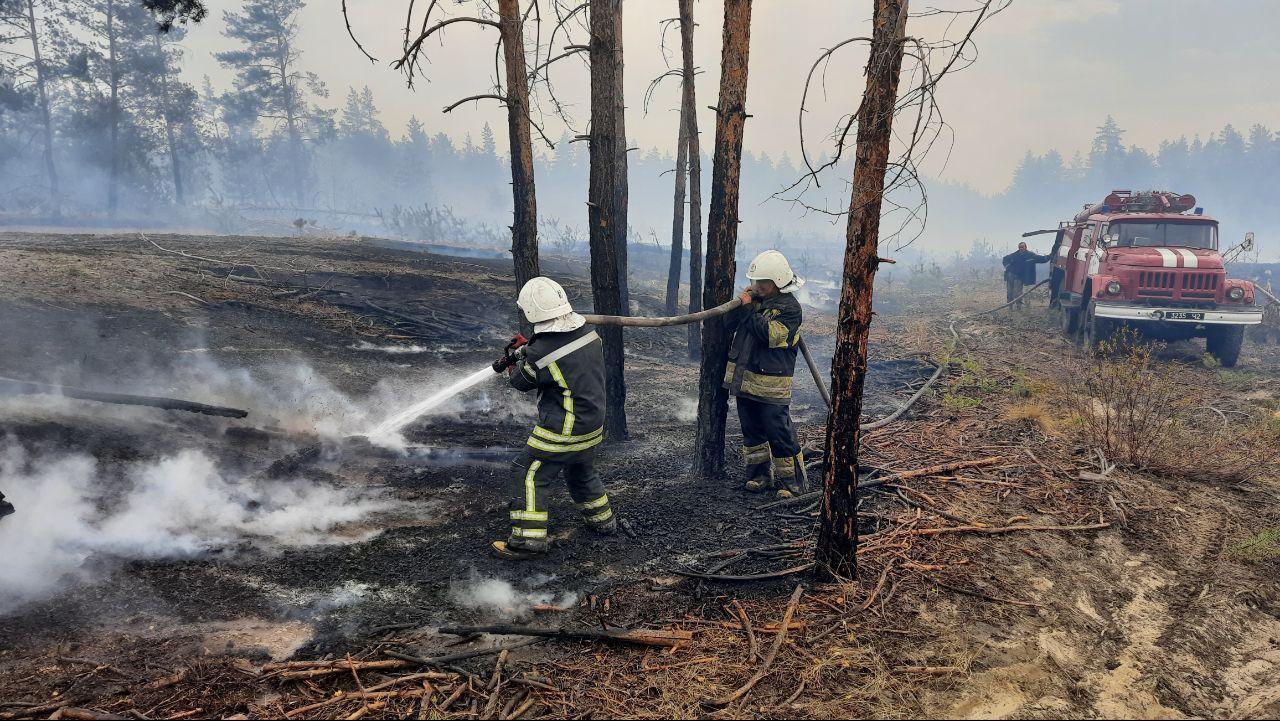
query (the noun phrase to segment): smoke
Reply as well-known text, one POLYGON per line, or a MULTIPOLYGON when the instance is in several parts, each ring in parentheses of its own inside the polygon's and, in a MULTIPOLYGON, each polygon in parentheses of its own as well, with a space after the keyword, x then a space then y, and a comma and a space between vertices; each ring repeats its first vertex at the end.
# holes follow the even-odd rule
POLYGON ((696 398, 679 398, 675 405, 673 414, 675 420, 684 423, 692 423, 697 421, 698 401, 696 398))
POLYGON ((87 579, 89 561, 100 556, 134 559, 186 557, 252 540, 258 545, 299 546, 362 540, 357 538, 334 539, 331 530, 390 508, 390 502, 376 494, 305 481, 263 482, 225 476, 211 459, 198 450, 184 450, 154 462, 125 467, 123 491, 115 479, 104 476, 93 458, 80 454, 33 458, 21 446, 10 442, 0 453, 0 486, 18 509, 0 525, 0 613, 56 592, 64 582, 87 579))
POLYGON ((460 607, 484 611, 502 618, 510 619, 527 617, 532 611, 534 606, 545 605, 567 608, 576 605, 579 596, 570 590, 559 593, 544 587, 556 580, 556 576, 534 575, 524 580, 525 591, 517 588, 511 583, 499 578, 483 577, 473 570, 466 582, 455 580, 450 590, 450 599, 460 607))

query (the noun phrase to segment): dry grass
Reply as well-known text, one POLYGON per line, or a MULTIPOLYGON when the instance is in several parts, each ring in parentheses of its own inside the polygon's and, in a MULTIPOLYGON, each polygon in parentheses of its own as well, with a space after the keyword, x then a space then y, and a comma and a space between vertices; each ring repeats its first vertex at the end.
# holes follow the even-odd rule
POLYGON ((1039 401, 1032 401, 1011 404, 1005 411, 1004 419, 1010 423, 1019 425, 1030 426, 1047 436, 1056 437, 1061 435, 1064 423, 1060 417, 1056 416, 1046 403, 1039 401))

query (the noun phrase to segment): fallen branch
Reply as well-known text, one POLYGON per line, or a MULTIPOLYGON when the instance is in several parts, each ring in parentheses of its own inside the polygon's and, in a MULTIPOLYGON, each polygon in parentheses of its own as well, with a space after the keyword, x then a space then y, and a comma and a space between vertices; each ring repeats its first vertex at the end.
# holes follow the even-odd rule
POLYGON ((680 630, 643 630, 609 631, 555 629, 508 625, 441 627, 439 633, 451 635, 466 635, 476 633, 484 633, 502 635, 519 635, 566 640, 586 640, 637 644, 641 645, 667 647, 676 647, 692 639, 692 632, 680 630))
MULTIPOLYGON (((948 463, 914 470, 894 473, 860 482, 855 486, 859 490, 876 487, 886 484, 917 477, 941 474, 961 469, 994 465, 1002 461, 1003 457, 989 457, 981 459, 948 463)), ((757 506, 753 510, 759 511, 793 504, 823 496, 823 490, 817 490, 797 495, 790 498, 774 501, 757 506)))
POLYGON ((906 531, 901 535, 918 536, 929 536, 953 533, 968 532, 986 534, 998 534, 1025 531, 1055 531, 1062 532, 1075 531, 1098 530, 1110 527, 1110 523, 1103 523, 1080 525, 1018 525, 999 527, 969 526, 917 529, 906 531))
POLYGON ((741 687, 728 696, 718 700, 708 701, 703 702, 705 706, 721 708, 730 704, 746 696, 767 674, 779 650, 786 638, 791 619, 797 608, 804 591, 803 585, 798 585, 792 594, 780 625, 780 630, 762 663, 758 671, 741 687))
POLYGON ((56 395, 71 398, 112 404, 153 407, 170 410, 178 410, 222 417, 243 418, 248 415, 248 411, 225 407, 208 405, 179 399, 93 391, 78 388, 38 383, 5 378, 0 378, 0 394, 7 393, 17 395, 39 394, 56 395))
POLYGON ((428 658, 424 658, 392 651, 384 651, 385 655, 415 664, 429 666, 442 667, 455 662, 491 655, 539 643, 542 639, 532 639, 498 646, 490 648, 463 652, 428 658))
POLYGON ((413 690, 365 692, 352 692, 342 693, 327 700, 294 709, 285 713, 284 718, 292 718, 301 714, 348 700, 357 700, 380 699, 422 695, 424 691, 420 689, 413 690))
POLYGON ((747 662, 753 662, 758 654, 758 646, 756 637, 748 614, 745 609, 736 598, 730 606, 735 611, 739 618, 740 622, 748 641, 747 662))
POLYGON ((774 572, 745 575, 722 575, 690 571, 679 569, 672 569, 671 572, 682 576, 707 580, 738 582, 764 580, 780 578, 810 570, 814 567, 813 561, 804 564, 774 572))

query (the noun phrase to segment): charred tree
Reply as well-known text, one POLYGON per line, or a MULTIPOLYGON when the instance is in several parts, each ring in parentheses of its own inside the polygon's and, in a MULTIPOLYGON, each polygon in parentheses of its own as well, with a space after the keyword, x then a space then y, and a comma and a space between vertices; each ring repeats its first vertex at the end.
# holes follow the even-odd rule
POLYGON ((861 414, 867 361, 867 339, 872 316, 872 295, 874 278, 878 265, 878 244, 882 206, 898 86, 903 59, 908 0, 875 0, 872 41, 866 71, 866 85, 859 115, 854 172, 843 269, 843 281, 832 370, 832 408, 828 417, 826 444, 827 460, 824 478, 824 501, 817 547, 817 569, 830 578, 853 579, 856 568, 856 487, 861 414))
MULTIPOLYGON (((589 196, 588 208, 593 297, 596 313, 604 315, 626 315, 624 283, 625 271, 619 247, 624 253, 627 233, 626 142, 623 114, 621 0, 594 0, 590 6, 590 81, 591 101, 589 196)), ((622 327, 608 326, 599 329, 603 341, 606 371, 606 439, 623 440, 627 437, 622 327)))
MULTIPOLYGON (((725 0, 721 80, 718 105, 706 262, 706 281, 702 301, 706 308, 728 302, 734 295, 740 173, 743 138, 747 115, 745 111, 752 0, 725 0)), ((728 393, 723 384, 729 339, 720 316, 704 321, 700 372, 698 420, 695 444, 695 471, 703 478, 716 478, 724 475, 724 440, 728 393)))
POLYGON ((683 243, 686 193, 688 145, 687 141, 688 125, 686 117, 687 110, 682 104, 679 120, 673 208, 672 236, 669 269, 666 290, 665 312, 668 317, 676 314, 679 298, 679 289, 683 263, 683 243))
MULTIPOLYGON (((450 17, 431 23, 431 14, 438 3, 429 3, 421 23, 422 31, 413 38, 406 23, 403 55, 392 64, 405 73, 411 89, 421 63, 424 43, 433 35, 453 24, 470 24, 497 29, 504 62, 503 79, 494 78, 495 91, 466 97, 447 106, 442 111, 448 113, 466 103, 481 100, 495 100, 505 105, 507 112, 513 197, 512 252, 517 293, 528 280, 540 275, 537 230, 536 188, 532 152, 529 79, 524 38, 524 18, 517 0, 497 0, 498 20, 478 17, 450 17)), ((531 327, 521 317, 520 321, 525 334, 531 333, 531 327)), ((363 48, 352 33, 352 38, 363 53, 363 48)), ((413 12, 414 2, 409 2, 409 14, 413 12)))
POLYGON ((506 99, 510 148, 514 217, 512 228, 512 251, 517 291, 530 279, 539 275, 536 196, 530 123, 530 104, 522 19, 518 0, 499 0, 500 35, 504 53, 507 88, 506 99))
MULTIPOLYGON (((690 257, 689 264, 689 314, 702 310, 703 278, 702 273, 701 161, 696 99, 695 68, 693 58, 693 38, 694 28, 692 4, 694 0, 679 0, 683 73, 682 78, 682 113, 688 126, 686 132, 689 193, 688 215, 690 257)), ((696 360, 700 357, 701 343, 701 324, 693 323, 688 325, 688 347, 690 360, 696 360)))

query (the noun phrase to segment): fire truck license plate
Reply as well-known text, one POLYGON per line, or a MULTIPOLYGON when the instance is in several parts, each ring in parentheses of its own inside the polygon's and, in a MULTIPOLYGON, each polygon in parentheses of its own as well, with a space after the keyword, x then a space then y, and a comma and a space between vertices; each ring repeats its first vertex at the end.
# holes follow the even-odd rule
POLYGON ((1204 320, 1205 314, 1201 312, 1175 311, 1166 311, 1164 317, 1169 320, 1190 320, 1199 321, 1204 320))

